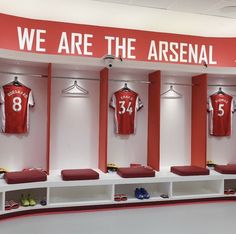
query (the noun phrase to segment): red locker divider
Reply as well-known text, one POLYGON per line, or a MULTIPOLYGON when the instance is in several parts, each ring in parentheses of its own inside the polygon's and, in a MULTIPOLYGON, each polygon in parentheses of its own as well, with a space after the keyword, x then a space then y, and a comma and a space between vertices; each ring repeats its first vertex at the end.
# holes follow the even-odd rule
POLYGON ((161 77, 161 71, 157 71, 150 74, 149 75, 149 81, 151 82, 149 85, 148 107, 148 141, 147 146, 148 150, 147 155, 147 165, 158 171, 159 171, 160 163, 160 99, 161 77))
POLYGON ((206 114, 207 108, 207 74, 202 74, 204 75, 200 75, 192 77, 192 85, 193 83, 192 92, 192 124, 191 141, 191 165, 203 167, 206 167, 206 148, 207 140, 206 136, 207 120, 207 112, 206 114))
POLYGON ((108 86, 109 70, 105 67, 100 73, 100 104, 99 123, 99 154, 98 167, 101 171, 106 172, 107 172, 107 136, 108 116, 108 86))

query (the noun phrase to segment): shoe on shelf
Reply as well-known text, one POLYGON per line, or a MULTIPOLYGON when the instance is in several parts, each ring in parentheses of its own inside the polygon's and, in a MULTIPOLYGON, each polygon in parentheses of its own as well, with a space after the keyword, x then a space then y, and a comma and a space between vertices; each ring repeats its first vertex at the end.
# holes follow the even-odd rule
POLYGON ((114 201, 121 201, 121 194, 115 194, 114 197, 114 201))
POLYGON ((34 198, 29 194, 28 195, 29 206, 35 206, 36 204, 36 202, 34 198))
POLYGON ((11 210, 11 206, 9 202, 10 201, 5 201, 5 210, 11 210))
POLYGON ((21 200, 20 201, 22 206, 27 207, 30 205, 29 202, 30 201, 26 198, 25 197, 22 193, 21 198, 21 200))
POLYGON ((121 200, 122 201, 127 201, 128 197, 127 194, 120 194, 121 200))
POLYGON ((114 200, 117 201, 126 201, 128 199, 127 194, 115 194, 114 196, 114 200))
POLYGON ((169 198, 169 195, 167 194, 161 194, 160 197, 163 198, 169 198))
POLYGON ((47 204, 47 203, 46 199, 44 199, 40 201, 40 203, 42 206, 46 206, 47 204))
POLYGON ((144 199, 149 199, 150 197, 150 195, 145 188, 140 188, 140 192, 142 193, 144 199))
POLYGON ((225 196, 226 195, 234 195, 235 194, 235 190, 230 188, 226 189, 224 191, 225 196))
POLYGON ((143 194, 142 193, 140 188, 136 188, 134 194, 135 192, 135 197, 138 199, 143 200, 144 198, 143 194))
POLYGON ((11 207, 11 209, 15 209, 19 208, 19 203, 13 200, 10 200, 9 203, 11 207))

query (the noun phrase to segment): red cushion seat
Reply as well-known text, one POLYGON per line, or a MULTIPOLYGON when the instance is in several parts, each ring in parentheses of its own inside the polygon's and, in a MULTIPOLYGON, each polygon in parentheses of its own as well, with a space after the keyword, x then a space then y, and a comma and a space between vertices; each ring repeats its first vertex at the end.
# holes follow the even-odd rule
POLYGON ((226 165, 215 165, 214 169, 216 169, 214 170, 222 174, 236 174, 236 165, 234 164, 230 164, 226 165))
POLYGON ((117 174, 124 178, 135 178, 150 177, 154 177, 155 175, 155 171, 149 168, 141 167, 125 167, 121 168, 119 168, 118 167, 117 174))
POLYGON ((185 176, 202 175, 209 175, 209 169, 196 166, 172 166, 171 168, 171 172, 172 172, 178 175, 185 176))
POLYGON ((35 182, 46 181, 47 179, 47 174, 44 172, 37 170, 32 170, 30 171, 21 171, 9 172, 5 173, 4 177, 5 181, 9 184, 13 184, 24 183, 35 182))
POLYGON ((99 173, 91 169, 64 169, 66 170, 62 170, 61 173, 62 179, 66 181, 75 180, 88 180, 99 179, 99 173))

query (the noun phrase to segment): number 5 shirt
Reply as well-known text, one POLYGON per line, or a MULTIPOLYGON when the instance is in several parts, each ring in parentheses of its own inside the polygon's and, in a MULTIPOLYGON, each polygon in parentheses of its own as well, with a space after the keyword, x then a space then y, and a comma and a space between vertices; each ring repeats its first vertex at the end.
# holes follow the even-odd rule
POLYGON ((0 99, 2 114, 2 132, 7 133, 25 133, 28 131, 29 127, 29 106, 33 106, 34 102, 32 93, 31 89, 25 86, 21 85, 19 85, 7 84, 0 89, 0 99))
POLYGON ((113 94, 110 102, 110 106, 115 109, 115 123, 116 133, 118 134, 122 134, 126 135, 134 133, 136 128, 136 115, 137 111, 141 109, 143 106, 142 102, 137 93, 129 89, 123 89, 119 90, 113 94))
POLYGON ((234 104, 233 97, 227 94, 223 93, 216 93, 212 95, 211 95, 209 99, 209 104, 208 111, 210 112, 209 125, 210 135, 217 136, 227 136, 231 135, 232 130, 232 114, 234 111, 234 104))

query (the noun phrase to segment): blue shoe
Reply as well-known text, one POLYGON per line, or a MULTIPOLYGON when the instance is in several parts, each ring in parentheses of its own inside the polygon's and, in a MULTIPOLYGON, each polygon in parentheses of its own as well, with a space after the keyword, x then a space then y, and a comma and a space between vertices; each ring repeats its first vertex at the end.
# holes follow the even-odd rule
POLYGON ((135 191, 135 196, 136 198, 141 200, 145 198, 144 197, 143 194, 142 194, 140 189, 138 188, 136 188, 135 191))
POLYGON ((140 192, 142 193, 144 199, 149 199, 150 198, 150 194, 147 192, 145 188, 140 188, 140 192))

